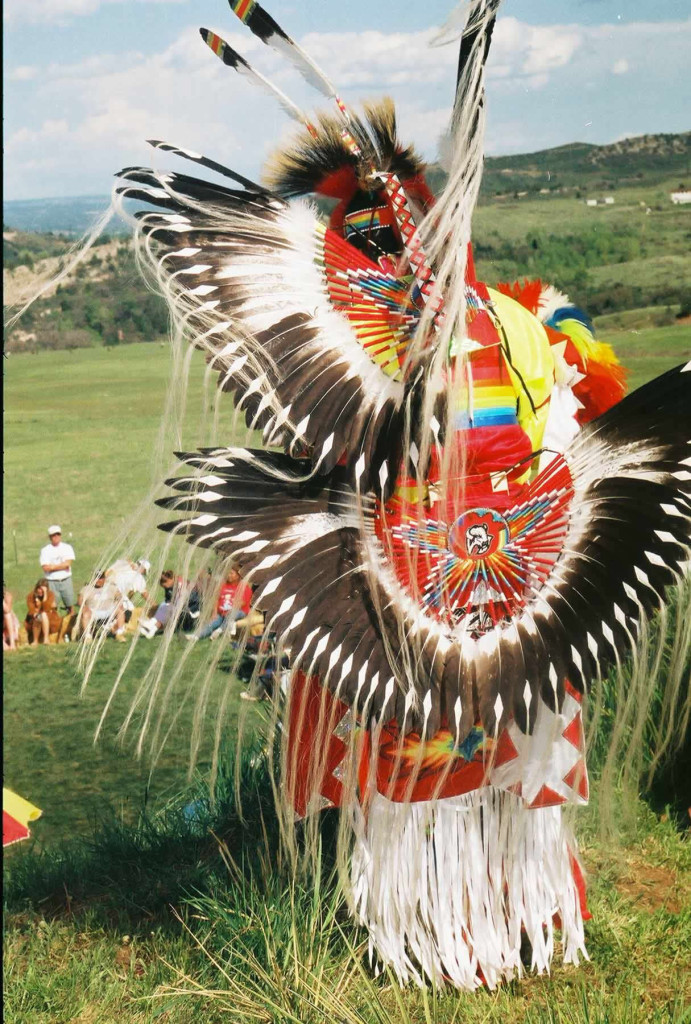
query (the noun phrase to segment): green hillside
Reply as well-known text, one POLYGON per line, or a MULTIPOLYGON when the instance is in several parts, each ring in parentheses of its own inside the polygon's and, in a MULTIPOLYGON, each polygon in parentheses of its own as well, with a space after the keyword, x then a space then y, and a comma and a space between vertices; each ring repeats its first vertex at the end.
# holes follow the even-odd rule
POLYGON ((530 154, 486 158, 482 192, 486 197, 524 190, 531 192, 547 189, 551 192, 567 189, 590 193, 599 190, 614 191, 623 187, 660 184, 670 178, 676 179, 675 188, 682 187, 685 181, 691 188, 691 132, 680 134, 654 134, 624 139, 609 145, 600 146, 583 143, 574 143, 530 154))
MULTIPOLYGON (((475 212, 473 231, 475 256, 480 276, 489 283, 537 276, 561 289, 594 317, 645 309, 647 326, 661 326, 691 314, 691 205, 673 205, 669 193, 683 185, 691 156, 691 133, 671 136, 646 136, 603 147, 576 144, 534 154, 487 159, 482 201, 475 212), (613 203, 587 206, 583 196, 603 197, 604 186, 613 203), (551 176, 548 188, 543 182, 547 167, 551 176), (501 190, 490 183, 502 180, 501 190)), ((126 238, 102 238, 81 266, 31 307, 19 323, 7 333, 6 348, 10 351, 54 350, 161 340, 167 333, 167 314, 162 300, 144 289, 126 238)), ((70 241, 53 234, 35 234, 4 228, 5 302, 9 307, 23 302, 60 269, 70 241)), ((432 168, 429 175, 435 187, 442 187, 439 169, 432 168)))
MULTIPOLYGON (((490 283, 527 276, 543 278, 565 292, 593 316, 648 308, 648 325, 659 326, 691 313, 691 205, 673 205, 669 193, 691 183, 691 133, 643 136, 600 147, 578 143, 536 153, 487 159, 480 203, 474 216, 473 243, 480 276, 490 283), (606 194, 613 202, 593 208, 585 204, 585 196, 603 199, 606 194)), ((167 334, 167 315, 163 302, 143 287, 126 237, 103 237, 76 271, 38 300, 6 335, 8 351, 56 350, 160 340, 167 334)), ((58 274, 71 242, 60 234, 35 234, 5 226, 3 235, 5 308, 20 305, 45 281, 58 274)), ((429 168, 430 183, 438 191, 445 178, 438 166, 429 168)))

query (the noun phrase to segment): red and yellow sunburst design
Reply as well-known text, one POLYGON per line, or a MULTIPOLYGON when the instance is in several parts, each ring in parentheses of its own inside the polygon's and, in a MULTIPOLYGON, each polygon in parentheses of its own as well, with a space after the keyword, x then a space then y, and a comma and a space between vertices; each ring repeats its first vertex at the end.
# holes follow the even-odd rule
POLYGON ((564 459, 558 457, 533 482, 520 490, 520 501, 502 511, 484 506, 468 507, 450 525, 430 512, 421 518, 418 505, 395 498, 388 502, 385 513, 379 506, 375 519, 376 529, 398 578, 408 592, 431 614, 452 626, 479 607, 483 608, 493 624, 512 616, 517 608, 542 587, 562 548, 567 527, 568 507, 572 494, 571 477, 564 459))

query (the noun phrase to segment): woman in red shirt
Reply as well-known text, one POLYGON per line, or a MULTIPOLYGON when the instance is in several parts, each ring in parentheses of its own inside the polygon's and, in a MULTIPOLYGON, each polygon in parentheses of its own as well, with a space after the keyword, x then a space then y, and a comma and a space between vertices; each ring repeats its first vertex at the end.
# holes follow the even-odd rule
POLYGON ((237 569, 231 568, 219 592, 216 609, 216 616, 204 627, 198 633, 186 634, 186 638, 190 640, 198 640, 213 636, 216 631, 224 628, 244 617, 249 613, 252 595, 251 587, 243 582, 237 569))

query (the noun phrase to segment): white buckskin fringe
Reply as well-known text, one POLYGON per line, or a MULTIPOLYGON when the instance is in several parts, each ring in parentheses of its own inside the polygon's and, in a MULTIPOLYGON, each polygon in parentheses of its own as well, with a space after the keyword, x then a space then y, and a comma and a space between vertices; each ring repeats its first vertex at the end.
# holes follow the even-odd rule
POLYGON ((561 807, 528 810, 518 796, 488 786, 465 796, 414 803, 395 803, 376 793, 365 816, 359 807, 355 812, 355 839, 351 868, 351 909, 356 919, 370 931, 370 951, 392 968, 402 985, 412 980, 422 986, 425 976, 440 985, 451 983, 459 988, 475 989, 484 982, 491 988, 523 971, 520 953, 523 930, 532 947, 532 969, 548 972, 554 951, 554 914, 560 914, 564 962, 578 964, 580 952, 587 959, 580 903, 571 864, 577 846, 562 821, 561 807))

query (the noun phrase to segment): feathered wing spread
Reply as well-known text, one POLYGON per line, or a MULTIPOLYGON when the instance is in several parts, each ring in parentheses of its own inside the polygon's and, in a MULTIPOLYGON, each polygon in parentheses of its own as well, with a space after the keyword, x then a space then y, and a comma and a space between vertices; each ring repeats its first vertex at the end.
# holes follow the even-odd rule
MULTIPOLYGON (((400 729, 431 737, 444 722, 461 743, 478 721, 491 733, 513 720, 530 732, 539 701, 559 709, 567 681, 583 690, 636 640, 638 617, 649 613, 681 571, 689 546, 688 368, 672 371, 593 422, 540 473, 508 472, 523 482, 489 507, 466 492, 462 453, 459 477, 426 479, 431 459, 444 460, 445 432, 463 450, 468 397, 463 350, 501 351, 473 394, 481 401, 468 422, 507 425, 502 437, 519 435, 514 390, 507 395, 504 361, 517 372, 492 296, 467 278, 463 240, 470 214, 456 194, 466 174, 477 185, 478 162, 460 152, 464 135, 478 143, 484 60, 498 3, 475 4, 461 53, 456 106, 458 166, 437 227, 428 217, 425 232, 448 294, 433 318, 421 289, 325 226, 310 203, 286 201, 311 189, 342 195, 360 187, 371 169, 415 183, 420 160, 398 142, 391 105, 370 108, 363 120, 346 113, 347 132, 328 116, 272 166, 273 192, 197 154, 155 144, 233 179, 242 188, 231 188, 186 175, 131 168, 122 172, 121 196, 145 201, 155 209, 137 214, 148 258, 183 330, 203 350, 250 426, 262 428, 266 444, 283 446, 283 455, 223 448, 183 456, 200 474, 169 483, 184 494, 161 503, 189 515, 165 527, 235 559, 257 588, 256 601, 290 650, 293 668, 318 674, 328 688, 366 720, 395 719, 400 729)), ((563 310, 550 310, 553 331, 566 331, 563 310)), ((421 253, 421 237, 412 229, 404 251, 421 253)), ((578 332, 569 313, 568 338, 579 348, 578 332)), ((519 373, 536 419, 537 409, 519 373)))
POLYGON ((424 373, 424 359, 412 357, 412 344, 420 315, 408 282, 381 268, 323 223, 308 202, 288 204, 283 198, 250 182, 240 191, 181 174, 159 173, 143 168, 130 168, 121 172, 120 196, 148 202, 157 209, 136 213, 159 284, 193 343, 204 350, 219 375, 219 386, 233 395, 237 407, 244 410, 248 426, 263 429, 266 444, 281 444, 292 453, 309 452, 317 470, 329 471, 343 458, 364 491, 376 480, 385 461, 391 466, 387 478, 395 477, 401 446, 391 446, 391 437, 401 438, 424 373))
MULTIPOLYGON (((162 499, 162 506, 191 514, 165 526, 233 558, 258 588, 256 600, 291 651, 295 667, 318 675, 339 699, 372 721, 395 719, 400 729, 431 737, 444 719, 462 742, 478 720, 490 734, 513 718, 524 731, 533 728, 539 698, 554 709, 561 708, 567 681, 584 691, 636 642, 641 615, 649 615, 661 604, 666 589, 688 569, 691 516, 691 447, 689 443, 691 364, 673 370, 645 386, 585 428, 562 457, 551 462, 500 517, 508 532, 502 548, 474 560, 450 541, 453 524, 426 519, 424 531, 397 530, 421 554, 430 552, 434 535, 446 568, 451 561, 457 577, 459 621, 445 621, 431 601, 422 608, 395 567, 395 554, 377 539, 376 522, 383 506, 373 499, 364 509, 366 525, 362 531, 355 494, 343 469, 305 481, 305 465, 288 457, 236 449, 219 449, 181 456, 201 474, 168 482, 186 496, 162 499), (495 590, 496 622, 481 630, 461 613, 472 599, 462 594, 488 580, 495 590)), ((439 580, 439 563, 429 564, 429 581, 439 580)))

